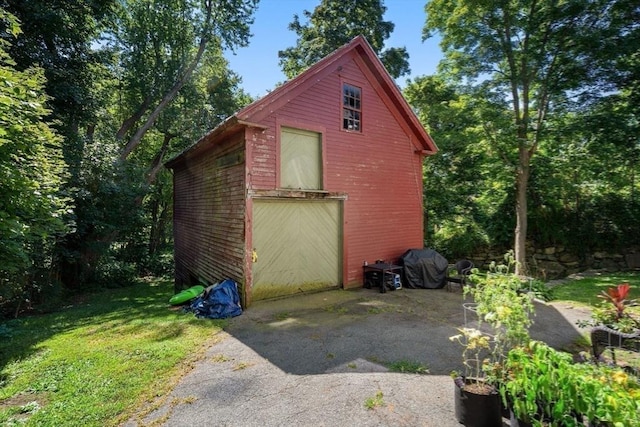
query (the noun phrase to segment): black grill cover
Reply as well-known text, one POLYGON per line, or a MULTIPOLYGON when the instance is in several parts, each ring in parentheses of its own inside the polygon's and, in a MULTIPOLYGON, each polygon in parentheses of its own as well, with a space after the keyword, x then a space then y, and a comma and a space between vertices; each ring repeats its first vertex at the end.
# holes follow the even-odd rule
POLYGON ((403 285, 409 288, 415 288, 438 289, 445 286, 448 267, 448 263, 447 259, 433 249, 424 248, 426 249, 410 249, 403 254, 400 260, 403 270, 405 278, 403 285))

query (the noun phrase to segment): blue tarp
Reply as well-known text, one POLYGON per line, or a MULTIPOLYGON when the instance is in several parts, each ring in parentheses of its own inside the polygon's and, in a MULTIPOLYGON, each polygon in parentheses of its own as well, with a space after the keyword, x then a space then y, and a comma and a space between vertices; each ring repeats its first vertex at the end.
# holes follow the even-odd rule
POLYGON ((202 295, 198 297, 191 303, 190 308, 198 318, 202 318, 221 319, 238 316, 242 313, 237 286, 236 282, 230 279, 226 279, 221 282, 213 285, 206 288, 202 295))

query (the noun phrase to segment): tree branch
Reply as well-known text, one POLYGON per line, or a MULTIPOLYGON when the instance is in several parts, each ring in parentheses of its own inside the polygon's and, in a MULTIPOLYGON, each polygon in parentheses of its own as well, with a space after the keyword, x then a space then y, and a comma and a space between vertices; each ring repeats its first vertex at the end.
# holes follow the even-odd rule
POLYGON ((207 8, 205 22, 203 26, 203 31, 197 52, 194 58, 172 87, 163 97, 159 103, 148 117, 145 122, 130 139, 124 148, 120 156, 121 160, 125 160, 134 149, 140 144, 143 137, 146 133, 154 124, 157 119, 164 109, 174 100, 178 93, 190 78, 193 72, 198 65, 206 49, 209 39, 208 33, 212 15, 212 2, 205 2, 207 8))

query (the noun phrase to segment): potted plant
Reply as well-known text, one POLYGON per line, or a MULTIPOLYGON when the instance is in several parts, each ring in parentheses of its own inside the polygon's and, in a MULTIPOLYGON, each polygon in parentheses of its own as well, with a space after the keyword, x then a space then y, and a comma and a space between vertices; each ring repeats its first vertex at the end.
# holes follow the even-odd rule
POLYGON ((481 273, 475 268, 472 273, 471 280, 473 286, 465 287, 464 291, 465 295, 470 295, 473 299, 472 307, 477 315, 479 328, 488 327, 494 341, 490 358, 490 362, 494 365, 494 369, 498 368, 509 350, 514 347, 524 345, 530 341, 529 328, 532 322, 531 317, 534 313, 531 293, 521 292, 523 279, 514 273, 516 263, 512 250, 505 254, 506 264, 491 263, 488 273, 481 273))
POLYGON ((591 338, 594 359, 598 359, 605 348, 611 348, 620 347, 640 351, 640 319, 629 312, 626 308, 636 303, 628 298, 630 287, 629 283, 621 283, 604 291, 599 295, 604 301, 592 310, 591 319, 577 323, 581 327, 591 327, 591 338))
POLYGON ((485 376, 487 359, 484 359, 486 355, 491 353, 492 348, 492 337, 475 328, 460 328, 458 335, 453 336, 449 339, 460 343, 463 347, 462 359, 465 370, 464 374, 457 372, 451 373, 454 380, 454 405, 456 418, 462 424, 468 427, 488 427, 499 426, 503 423, 499 397, 495 385, 485 376))
POLYGON ((514 348, 509 351, 503 366, 500 392, 503 402, 508 403, 511 413, 511 426, 544 425, 577 425, 581 416, 572 411, 575 406, 575 393, 570 388, 574 386, 569 382, 569 368, 572 362, 570 354, 558 352, 541 342, 532 341, 527 345, 514 348))
POLYGON ((488 273, 481 273, 476 269, 472 270, 471 281, 472 285, 464 288, 465 297, 470 295, 473 299, 473 303, 463 303, 465 310, 471 309, 477 316, 477 327, 467 327, 460 329, 460 334, 450 338, 463 344, 463 362, 466 374, 455 377, 456 416, 459 422, 467 426, 500 426, 502 422, 500 403, 496 395, 499 384, 497 380, 500 376, 501 365, 509 349, 515 346, 522 345, 529 341, 528 329, 531 323, 530 316, 534 310, 529 294, 519 292, 522 280, 512 272, 515 265, 513 253, 509 252, 505 257, 507 264, 491 265, 488 273), (466 406, 475 402, 475 395, 486 396, 494 403, 487 403, 483 412, 470 415, 476 408, 466 406))
POLYGON ((503 366, 503 375, 500 393, 503 401, 509 401, 512 414, 512 426, 543 425, 583 426, 586 421, 593 426, 640 426, 640 409, 639 405, 640 385, 637 378, 631 377, 620 368, 588 363, 574 363, 571 354, 558 351, 541 342, 532 341, 527 345, 510 350, 503 366))
POLYGON ((621 368, 614 366, 587 364, 575 364, 576 373, 573 383, 576 387, 576 394, 578 398, 577 410, 584 415, 585 420, 589 422, 589 426, 615 426, 636 427, 640 426, 640 383, 638 377, 630 375, 621 368))

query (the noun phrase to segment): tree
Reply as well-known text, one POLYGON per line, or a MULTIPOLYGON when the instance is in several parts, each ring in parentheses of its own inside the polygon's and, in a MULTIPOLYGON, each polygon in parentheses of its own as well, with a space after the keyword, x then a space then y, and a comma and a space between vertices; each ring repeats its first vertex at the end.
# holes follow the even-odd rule
POLYGON ((510 197, 509 174, 501 164, 502 157, 495 144, 486 137, 485 126, 487 121, 506 122, 505 118, 497 115, 488 99, 479 96, 462 85, 457 85, 439 75, 418 77, 409 82, 403 93, 407 100, 417 113, 420 120, 438 144, 439 154, 428 159, 423 168, 426 218, 425 241, 450 258, 466 257, 479 247, 494 246, 500 247, 505 243, 502 239, 504 228, 512 219, 503 215, 502 207, 510 197), (500 220, 494 221, 495 216, 500 216, 500 220))
POLYGON ((21 24, 22 32, 9 49, 9 53, 15 61, 18 70, 24 70, 34 66, 43 68, 46 79, 45 86, 54 126, 64 138, 63 149, 72 174, 76 173, 80 154, 83 148, 85 128, 96 121, 97 111, 103 106, 95 90, 104 76, 104 66, 110 62, 109 52, 94 48, 94 43, 113 15, 117 0, 2 0, 1 4, 4 9, 16 16, 21 24))
POLYGON ((382 0, 322 0, 321 4, 315 8, 313 12, 304 10, 303 15, 309 22, 305 24, 301 23, 299 15, 294 15, 294 19, 289 25, 289 29, 297 34, 298 38, 297 45, 278 52, 280 60, 279 64, 287 77, 292 78, 330 53, 359 35, 364 35, 380 58, 390 75, 395 78, 405 75, 410 72, 408 61, 409 56, 405 48, 392 48, 384 49, 384 44, 394 30, 394 23, 382 20, 386 9, 382 0))
POLYGON ((221 49, 247 45, 256 0, 35 0, 27 2, 19 0, 1 0, 4 6, 16 13, 25 26, 25 34, 19 38, 11 52, 16 54, 19 69, 27 69, 35 64, 41 64, 47 79, 51 118, 64 137, 62 145, 71 175, 63 190, 73 198, 74 209, 70 217, 76 222, 70 233, 60 236, 57 245, 66 287, 81 287, 96 277, 96 269, 104 255, 114 248, 130 253, 133 246, 138 246, 150 220, 167 223, 167 213, 153 214, 156 204, 166 209, 168 202, 146 203, 146 195, 166 197, 167 191, 154 191, 153 184, 162 172, 163 158, 181 150, 198 137, 195 132, 210 128, 236 105, 238 77, 228 71, 221 49), (153 212, 145 216, 147 208, 153 212))
POLYGON ((110 43, 119 58, 114 74, 117 78, 111 84, 111 108, 104 116, 118 118, 119 122, 112 130, 120 146, 120 162, 138 165, 145 170, 146 191, 140 196, 135 197, 134 205, 145 209, 144 228, 147 236, 138 231, 126 234, 126 241, 120 254, 126 258, 140 260, 142 265, 166 245, 171 209, 170 176, 163 168, 164 159, 181 151, 250 100, 239 87, 240 78, 228 69, 228 63, 223 55, 223 47, 234 49, 248 43, 249 27, 257 1, 240 0, 232 2, 171 0, 172 1, 133 0, 125 3, 118 15, 117 25, 109 36, 110 43))
POLYGON ((512 1, 498 0, 479 2, 468 0, 453 2, 445 0, 431 0, 425 7, 427 17, 422 38, 429 38, 437 31, 441 36, 445 56, 440 71, 461 82, 466 81, 478 92, 477 96, 492 102, 499 117, 503 117, 502 111, 509 112, 511 118, 508 127, 498 122, 486 121, 485 131, 488 137, 504 155, 503 160, 513 170, 515 185, 515 201, 516 223, 514 234, 514 244, 519 275, 526 271, 525 243, 527 236, 527 197, 533 157, 542 144, 554 142, 554 129, 548 125, 549 117, 583 95, 601 93, 603 63, 621 51, 615 47, 630 25, 634 25, 629 10, 638 10, 630 2, 599 0, 588 1, 574 0, 558 3, 529 0, 512 1))
POLYGON ((181 90, 191 79, 211 44, 214 49, 243 47, 248 43, 249 29, 258 0, 129 0, 120 18, 120 25, 115 35, 116 44, 123 55, 125 69, 134 80, 127 82, 132 86, 137 83, 139 91, 136 107, 132 109, 117 133, 117 138, 123 138, 128 134, 127 141, 121 152, 121 159, 125 160, 140 143, 147 131, 153 127, 163 112, 173 101, 181 90), (139 120, 143 123, 136 127, 139 120))
POLYGON ((66 167, 61 154, 61 139, 44 119, 50 112, 44 107, 47 98, 44 92, 45 80, 43 70, 35 67, 19 70, 7 52, 10 48, 10 42, 21 32, 16 17, 0 9, 0 25, 3 31, 0 41, 0 140, 0 260, 0 313, 5 312, 10 305, 17 315, 22 303, 34 299, 43 283, 38 277, 41 273, 46 276, 49 268, 53 263, 53 248, 56 238, 68 229, 63 219, 69 206, 66 198, 62 197, 59 190, 67 176, 66 167))

